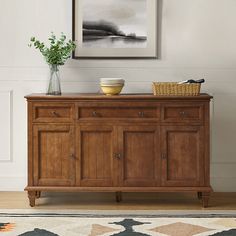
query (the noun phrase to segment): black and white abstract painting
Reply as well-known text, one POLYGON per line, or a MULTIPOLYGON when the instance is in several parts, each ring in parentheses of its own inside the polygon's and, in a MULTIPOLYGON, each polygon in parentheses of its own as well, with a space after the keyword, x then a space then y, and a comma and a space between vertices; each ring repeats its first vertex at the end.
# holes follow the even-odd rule
POLYGON ((147 0, 83 0, 83 47, 87 47, 118 48, 145 48, 147 45, 147 0))
POLYGON ((77 41, 77 48, 75 52, 74 58, 87 57, 89 58, 94 57, 140 57, 156 57, 156 46, 157 42, 156 38, 157 16, 157 0, 73 0, 73 39, 77 41))

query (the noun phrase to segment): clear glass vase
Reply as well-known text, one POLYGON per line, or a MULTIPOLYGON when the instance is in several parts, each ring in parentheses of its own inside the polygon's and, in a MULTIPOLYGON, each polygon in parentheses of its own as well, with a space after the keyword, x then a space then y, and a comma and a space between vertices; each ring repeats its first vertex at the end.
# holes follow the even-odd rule
POLYGON ((49 66, 50 68, 50 77, 48 86, 47 95, 61 95, 61 89, 60 80, 59 65, 51 65, 49 66))

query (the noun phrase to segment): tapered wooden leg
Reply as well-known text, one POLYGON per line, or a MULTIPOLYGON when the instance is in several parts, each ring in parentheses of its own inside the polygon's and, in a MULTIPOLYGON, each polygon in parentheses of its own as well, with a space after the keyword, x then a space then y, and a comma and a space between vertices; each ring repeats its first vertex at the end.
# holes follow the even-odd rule
POLYGON ((207 208, 208 206, 210 196, 210 192, 202 192, 202 204, 204 208, 207 208))
POLYGON ((202 200, 202 192, 198 192, 197 195, 199 200, 202 200))
POLYGON ((41 191, 36 191, 36 198, 40 198, 41 196, 41 191))
POLYGON ((33 207, 35 206, 36 192, 37 191, 28 191, 28 195, 29 201, 30 206, 33 207))
POLYGON ((116 192, 116 202, 121 202, 122 200, 122 192, 116 192))

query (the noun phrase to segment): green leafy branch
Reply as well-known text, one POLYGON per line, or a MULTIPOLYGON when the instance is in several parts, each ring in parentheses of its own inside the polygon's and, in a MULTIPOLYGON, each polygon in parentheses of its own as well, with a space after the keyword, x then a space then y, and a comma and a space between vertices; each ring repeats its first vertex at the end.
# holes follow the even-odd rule
POLYGON ((72 40, 66 41, 66 37, 64 33, 60 33, 62 34, 58 40, 53 32, 52 32, 50 37, 48 39, 50 43, 50 47, 47 47, 45 44, 34 37, 33 36, 30 40, 29 48, 33 46, 40 51, 43 56, 48 64, 51 65, 64 65, 66 61, 70 58, 71 54, 75 49, 76 48, 76 44, 72 40))

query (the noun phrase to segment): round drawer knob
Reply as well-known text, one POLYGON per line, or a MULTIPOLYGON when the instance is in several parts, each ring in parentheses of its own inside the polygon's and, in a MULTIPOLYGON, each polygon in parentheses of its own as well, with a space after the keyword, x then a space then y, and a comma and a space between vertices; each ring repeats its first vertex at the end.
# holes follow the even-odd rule
POLYGON ((121 154, 119 153, 115 153, 114 156, 116 159, 121 159, 121 154))
POLYGON ((59 117, 59 115, 56 111, 52 111, 51 114, 56 117, 59 117))
POLYGON ((93 111, 92 114, 93 117, 97 117, 98 113, 95 111, 93 111))
POLYGON ((187 116, 187 112, 184 111, 180 111, 179 114, 183 117, 187 116))
POLYGON ((139 117, 144 117, 144 112, 140 112, 138 113, 139 117))

